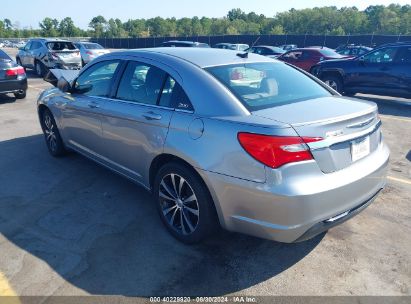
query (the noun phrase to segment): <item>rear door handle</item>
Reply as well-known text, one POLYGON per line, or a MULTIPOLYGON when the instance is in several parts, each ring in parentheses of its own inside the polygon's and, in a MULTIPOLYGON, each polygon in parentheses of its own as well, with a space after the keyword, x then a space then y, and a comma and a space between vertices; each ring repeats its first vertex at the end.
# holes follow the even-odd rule
POLYGON ((159 114, 155 113, 151 111, 149 112, 147 112, 143 114, 143 117, 148 120, 161 120, 162 116, 159 114))

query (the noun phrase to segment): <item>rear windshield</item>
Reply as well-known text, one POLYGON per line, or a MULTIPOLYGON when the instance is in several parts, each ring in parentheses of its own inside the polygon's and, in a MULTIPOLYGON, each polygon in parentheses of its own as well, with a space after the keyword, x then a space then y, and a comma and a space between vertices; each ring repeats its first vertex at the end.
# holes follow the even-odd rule
POLYGON ((331 93, 315 81, 301 72, 283 63, 270 63, 252 63, 233 65, 210 67, 205 69, 209 72, 233 92, 249 111, 255 111, 314 98, 331 96, 331 93))
POLYGON ((11 60, 11 59, 4 51, 0 50, 0 59, 5 60, 11 60))
POLYGON ((86 43, 88 44, 84 44, 84 46, 85 48, 90 50, 93 49, 102 49, 104 48, 100 45, 96 43, 86 43))
POLYGON ((319 49, 319 52, 323 55, 327 57, 344 57, 342 56, 336 52, 332 50, 328 49, 319 49))
POLYGON ((54 42, 49 42, 47 43, 47 47, 51 50, 56 51, 71 50, 75 50, 76 48, 73 43, 69 42, 60 41, 56 42, 58 41, 54 42))

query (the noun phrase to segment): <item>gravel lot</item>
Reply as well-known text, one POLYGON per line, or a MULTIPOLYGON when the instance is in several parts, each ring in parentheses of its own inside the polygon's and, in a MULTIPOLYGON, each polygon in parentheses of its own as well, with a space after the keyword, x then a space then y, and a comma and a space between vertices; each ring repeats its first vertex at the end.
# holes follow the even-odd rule
POLYGON ((162 226, 150 195, 136 185, 75 153, 59 159, 49 156, 38 121, 36 111, 36 99, 39 93, 49 85, 29 72, 29 88, 26 100, 18 100, 5 96, 0 97, 0 295, 114 295, 137 296, 170 295, 376 295, 411 295, 411 101, 386 97, 356 96, 378 102, 383 124, 383 133, 392 153, 387 187, 371 206, 351 220, 312 240, 296 244, 283 244, 225 232, 201 245, 186 246, 175 241, 162 226))

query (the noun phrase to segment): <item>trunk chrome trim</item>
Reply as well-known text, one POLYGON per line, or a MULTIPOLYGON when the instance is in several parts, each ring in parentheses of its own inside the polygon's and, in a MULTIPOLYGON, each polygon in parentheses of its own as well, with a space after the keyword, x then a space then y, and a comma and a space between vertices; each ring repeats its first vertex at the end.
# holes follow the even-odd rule
POLYGON ((335 144, 354 140, 354 139, 368 135, 372 133, 378 129, 381 125, 381 120, 379 120, 376 124, 364 130, 350 134, 339 136, 327 138, 321 141, 314 142, 308 143, 307 144, 310 148, 310 150, 316 150, 320 149, 327 148, 335 144))

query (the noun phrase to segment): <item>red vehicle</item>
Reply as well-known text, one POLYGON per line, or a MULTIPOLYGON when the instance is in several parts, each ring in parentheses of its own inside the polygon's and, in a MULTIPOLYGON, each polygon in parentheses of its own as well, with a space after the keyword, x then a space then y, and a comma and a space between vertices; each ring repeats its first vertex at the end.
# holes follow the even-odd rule
POLYGON ((306 71, 310 72, 311 68, 319 62, 325 60, 346 58, 346 56, 341 55, 337 53, 333 50, 328 48, 304 48, 298 49, 291 50, 278 57, 277 59, 281 60, 296 66, 306 71))

